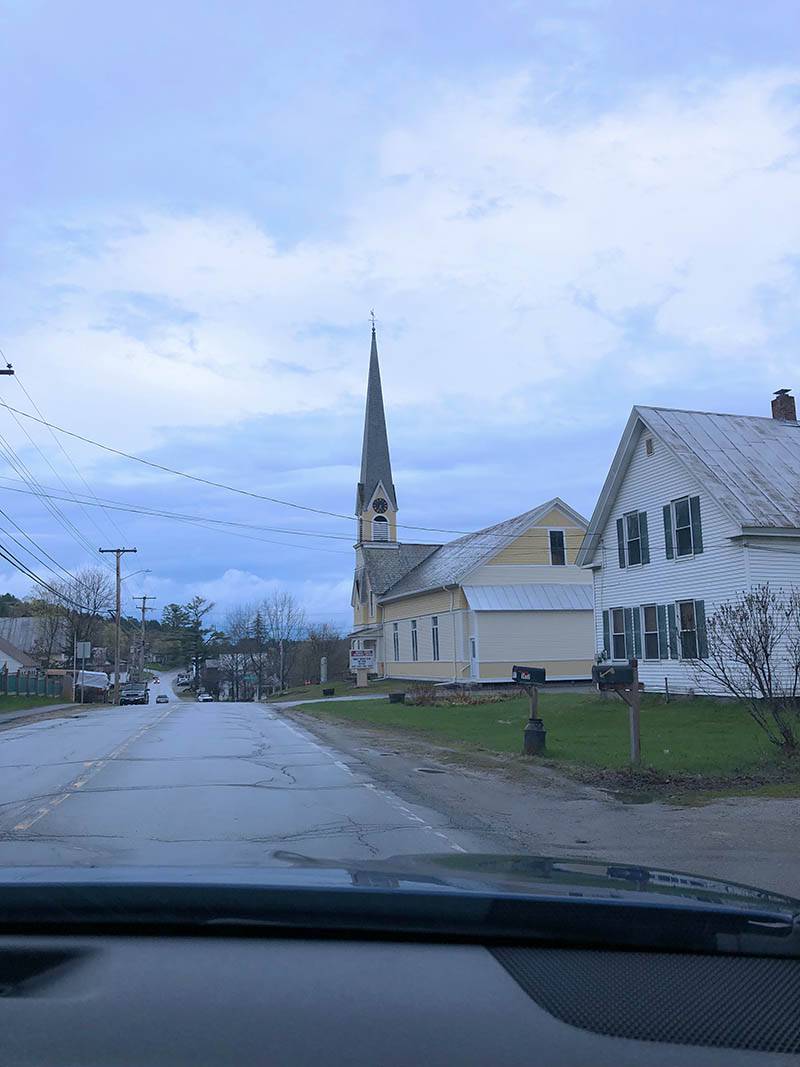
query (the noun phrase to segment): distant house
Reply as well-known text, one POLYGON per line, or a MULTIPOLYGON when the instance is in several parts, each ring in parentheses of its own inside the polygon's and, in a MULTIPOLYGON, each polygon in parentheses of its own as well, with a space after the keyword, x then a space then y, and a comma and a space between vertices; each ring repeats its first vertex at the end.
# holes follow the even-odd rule
POLYGON ((71 642, 69 623, 64 619, 49 619, 39 616, 0 617, 0 637, 35 661, 33 665, 42 665, 46 662, 51 666, 67 664, 71 667, 71 657, 65 656, 65 650, 71 642))
POLYGON ((577 561, 594 575, 595 648, 600 655, 619 663, 635 656, 640 660, 640 677, 651 690, 698 688, 696 661, 707 656, 706 617, 722 602, 751 587, 768 581, 774 588, 800 585, 800 431, 793 398, 781 389, 772 402, 772 418, 634 406, 601 493, 577 561))
POLYGON ((38 666, 37 660, 24 651, 0 636, 0 670, 7 670, 10 674, 21 670, 24 671, 35 670, 38 666))
POLYGON ((391 469, 375 334, 373 328, 360 478, 356 499, 358 530, 352 600, 354 626, 350 636, 353 648, 375 650, 375 670, 380 676, 440 682, 475 682, 510 681, 513 664, 545 666, 549 679, 584 679, 589 676, 594 652, 591 576, 576 565, 576 556, 587 526, 586 519, 557 497, 517 516, 442 545, 400 542, 397 531, 397 498, 391 469))

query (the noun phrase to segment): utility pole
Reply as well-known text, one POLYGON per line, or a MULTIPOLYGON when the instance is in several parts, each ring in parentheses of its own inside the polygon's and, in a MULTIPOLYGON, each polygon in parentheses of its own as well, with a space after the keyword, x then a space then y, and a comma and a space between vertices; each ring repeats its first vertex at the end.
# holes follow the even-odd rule
POLYGON ((143 595, 139 597, 132 597, 136 601, 141 601, 140 610, 141 608, 141 645, 140 674, 139 681, 144 681, 145 646, 146 628, 145 616, 147 610, 152 610, 147 607, 147 600, 156 600, 156 596, 143 595))
POLYGON ((119 548, 107 549, 99 548, 100 553, 116 554, 116 600, 115 623, 115 669, 114 704, 119 705, 120 685, 120 640, 121 618, 121 571, 120 562, 122 554, 138 552, 136 548, 119 548))

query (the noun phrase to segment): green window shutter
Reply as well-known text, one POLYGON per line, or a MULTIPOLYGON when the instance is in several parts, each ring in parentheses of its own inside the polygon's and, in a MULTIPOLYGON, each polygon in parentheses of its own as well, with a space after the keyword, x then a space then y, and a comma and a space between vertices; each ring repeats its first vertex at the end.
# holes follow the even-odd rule
POLYGON ((663 516, 665 540, 665 544, 666 558, 670 559, 674 558, 673 536, 672 523, 672 514, 671 505, 668 504, 663 506, 663 516))
POLYGON ((623 608, 624 618, 624 626, 626 646, 626 656, 630 659, 633 655, 633 649, 634 645, 633 638, 633 625, 632 612, 631 608, 623 608))
POLYGON ((616 522, 617 535, 618 555, 619 564, 620 568, 625 568, 626 564, 625 559, 625 547, 624 540, 623 519, 619 517, 616 522))
POLYGON ((699 496, 694 496, 690 498, 690 508, 692 535, 694 554, 702 553, 703 549, 702 530, 700 510, 700 501, 699 496))
POLYGON ((603 633, 604 649, 608 657, 611 658, 610 631, 610 626, 609 611, 603 611, 603 633))
POLYGON ((706 625, 704 601, 694 601, 695 619, 697 638, 698 652, 699 658, 704 659, 708 658, 708 649, 706 625))
POLYGON ((678 638, 675 605, 671 603, 667 605, 668 629, 668 637, 670 658, 675 659, 679 659, 678 646, 678 638))
POLYGON ((641 614, 639 606, 632 608, 633 620, 633 653, 636 658, 641 658, 642 653, 641 642, 641 614))
POLYGON ((641 556, 642 564, 646 564, 650 563, 648 524, 646 512, 639 512, 639 522, 641 545, 641 556))
POLYGON ((660 659, 664 660, 669 658, 669 651, 667 623, 667 613, 665 605, 657 605, 658 634, 659 642, 659 653, 660 659))

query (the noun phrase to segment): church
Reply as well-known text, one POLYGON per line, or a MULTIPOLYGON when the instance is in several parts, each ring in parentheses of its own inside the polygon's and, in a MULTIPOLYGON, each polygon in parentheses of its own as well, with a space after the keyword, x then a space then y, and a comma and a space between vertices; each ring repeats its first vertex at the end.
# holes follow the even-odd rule
POLYGON ((514 664, 545 667, 548 680, 581 680, 590 678, 594 649, 592 575, 575 564, 588 521, 557 496, 514 517, 443 544, 406 542, 398 537, 398 501, 392 473, 374 324, 372 333, 360 476, 356 496, 357 537, 355 571, 352 594, 353 620, 351 648, 374 651, 374 672, 380 677, 444 683, 475 684, 510 681, 514 664))

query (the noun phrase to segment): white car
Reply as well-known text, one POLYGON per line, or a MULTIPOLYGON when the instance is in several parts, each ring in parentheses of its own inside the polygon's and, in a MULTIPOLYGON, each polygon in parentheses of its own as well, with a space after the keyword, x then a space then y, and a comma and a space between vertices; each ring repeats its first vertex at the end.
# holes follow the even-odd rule
POLYGON ((212 695, 208 693, 199 693, 196 699, 200 702, 213 702, 214 699, 212 695))

